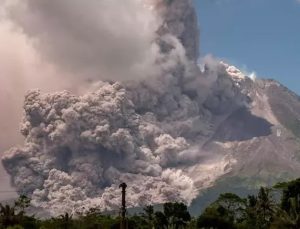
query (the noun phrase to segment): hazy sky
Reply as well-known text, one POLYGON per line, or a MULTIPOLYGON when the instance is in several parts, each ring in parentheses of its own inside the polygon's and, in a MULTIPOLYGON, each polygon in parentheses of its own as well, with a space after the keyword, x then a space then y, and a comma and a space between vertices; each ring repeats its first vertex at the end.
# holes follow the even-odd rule
POLYGON ((255 71, 257 75, 266 78, 274 78, 290 88, 300 94, 300 1, 294 0, 194 0, 197 7, 201 31, 201 55, 211 53, 215 56, 224 58, 228 60, 232 63, 249 71, 255 71))

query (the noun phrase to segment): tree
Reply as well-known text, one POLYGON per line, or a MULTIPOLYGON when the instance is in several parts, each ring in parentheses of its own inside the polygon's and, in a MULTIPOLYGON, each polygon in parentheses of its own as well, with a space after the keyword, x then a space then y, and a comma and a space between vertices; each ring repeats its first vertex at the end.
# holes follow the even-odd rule
POLYGON ((72 228, 72 215, 69 215, 69 213, 65 213, 64 215, 60 215, 59 217, 61 225, 61 226, 63 229, 67 229, 72 228))
POLYGON ((148 205, 150 206, 145 206, 143 209, 143 213, 141 215, 144 220, 145 228, 149 228, 152 229, 154 226, 154 217, 155 219, 154 209, 152 205, 148 205))
POLYGON ((244 228, 249 228, 266 229, 270 227, 270 226, 273 222, 276 216, 277 211, 277 207, 275 202, 271 194, 271 189, 261 187, 257 195, 257 196, 252 195, 248 196, 247 201, 247 206, 245 210, 245 217, 242 223, 240 224, 244 226, 244 228))
POLYGON ((5 229, 25 229, 20 225, 13 225, 15 226, 10 226, 5 229))
POLYGON ((156 229, 167 229, 169 225, 168 222, 167 218, 166 217, 163 212, 157 211, 159 212, 155 212, 154 225, 156 229))
POLYGON ((218 229, 233 229, 235 228, 234 224, 232 220, 228 215, 225 208, 221 207, 223 206, 212 205, 205 209, 204 213, 200 215, 197 221, 197 227, 199 228, 218 229))
POLYGON ((18 199, 16 200, 14 204, 16 209, 23 215, 25 214, 25 209, 29 207, 30 205, 31 200, 25 195, 20 195, 18 199))
POLYGON ((188 222, 191 221, 191 217, 187 209, 187 207, 185 204, 176 202, 174 203, 165 203, 163 207, 164 209, 164 214, 167 220, 169 225, 174 226, 176 229, 181 228, 182 228, 187 225, 188 222))
POLYGON ((1 225, 5 228, 9 226, 12 228, 20 228, 18 227, 26 228, 30 228, 32 229, 37 228, 37 220, 32 216, 26 216, 26 210, 30 205, 30 201, 31 201, 27 196, 23 195, 22 195, 13 203, 15 204, 11 206, 9 205, 4 205, 0 204, 0 225, 1 225))
POLYGON ((242 198, 235 194, 231 193, 226 193, 220 195, 218 199, 207 208, 204 212, 198 219, 198 227, 202 227, 207 228, 205 227, 220 228, 234 228, 236 224, 238 224, 244 221, 246 214, 247 200, 242 198))
POLYGON ((236 223, 241 222, 245 216, 245 212, 247 205, 247 201, 244 199, 235 194, 231 193, 224 193, 226 194, 221 194, 217 200, 214 204, 225 211, 228 218, 231 222, 236 223))
POLYGON ((2 227, 5 228, 19 224, 19 220, 20 222, 18 215, 17 216, 15 212, 15 208, 14 206, 4 205, 0 204, 0 222, 2 227))
POLYGON ((261 187, 258 194, 257 199, 256 207, 257 213, 259 217, 262 229, 263 228, 267 228, 270 224, 273 218, 275 211, 275 207, 276 207, 275 203, 272 198, 270 191, 270 189, 262 187, 261 187))
POLYGON ((275 223, 274 224, 273 227, 275 227, 274 225, 280 225, 283 229, 286 225, 286 228, 300 228, 300 178, 289 182, 279 183, 273 187, 282 192, 282 196, 280 205, 280 209, 278 211, 275 223))

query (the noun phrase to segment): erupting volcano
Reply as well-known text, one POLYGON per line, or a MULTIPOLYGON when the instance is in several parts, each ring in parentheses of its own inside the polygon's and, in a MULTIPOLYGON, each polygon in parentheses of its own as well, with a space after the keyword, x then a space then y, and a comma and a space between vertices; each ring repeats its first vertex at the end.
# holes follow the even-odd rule
POLYGON ((227 181, 228 186, 255 188, 255 182, 270 184, 283 178, 300 176, 299 145, 300 106, 299 98, 275 81, 251 78, 236 68, 211 57, 207 57, 199 64, 199 34, 196 14, 191 0, 168 0, 163 1, 129 0, 123 5, 117 0, 104 1, 92 0, 85 2, 80 0, 48 1, 22 0, 5 6, 10 20, 32 44, 33 49, 60 72, 67 74, 60 79, 65 82, 71 81, 86 85, 83 93, 73 90, 48 93, 32 90, 26 94, 21 132, 25 139, 24 145, 12 149, 4 153, 2 162, 18 192, 30 196, 33 205, 46 210, 55 215, 96 207, 105 210, 117 209, 120 202, 119 183, 127 182, 128 207, 158 204, 168 201, 182 201, 190 205, 203 191, 219 182, 227 181), (82 12, 83 5, 88 13, 82 12), (277 158, 270 162, 269 157, 277 158))

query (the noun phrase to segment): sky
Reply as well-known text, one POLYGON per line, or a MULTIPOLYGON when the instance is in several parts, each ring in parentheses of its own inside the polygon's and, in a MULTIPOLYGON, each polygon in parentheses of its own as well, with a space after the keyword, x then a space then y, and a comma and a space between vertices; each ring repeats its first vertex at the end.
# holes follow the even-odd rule
POLYGON ((271 78, 279 81, 300 95, 300 0, 194 0, 197 8, 201 33, 201 55, 211 54, 217 57, 222 58, 239 67, 249 72, 255 71, 260 78, 271 78))

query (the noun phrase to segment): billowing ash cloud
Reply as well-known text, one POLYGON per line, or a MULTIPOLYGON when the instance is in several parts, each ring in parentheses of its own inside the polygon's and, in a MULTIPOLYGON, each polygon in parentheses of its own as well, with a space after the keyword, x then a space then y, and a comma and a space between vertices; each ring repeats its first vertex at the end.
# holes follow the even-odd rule
MULTIPOLYGON (((137 185, 135 192, 140 195, 138 203, 148 203, 153 201, 160 202, 175 197, 183 199, 187 197, 182 195, 176 185, 194 191, 193 182, 179 171, 173 171, 168 167, 175 159, 176 152, 188 148, 188 143, 182 138, 174 138, 167 134, 161 129, 147 121, 135 113, 133 104, 128 98, 124 89, 118 84, 111 85, 106 83, 101 86, 99 90, 81 97, 77 97, 65 92, 42 96, 36 91, 32 91, 27 95, 25 105, 26 119, 22 128, 22 132, 26 137, 25 147, 21 149, 13 149, 3 157, 4 165, 11 174, 15 174, 14 183, 22 193, 33 193, 35 201, 57 201, 57 196, 51 195, 63 195, 65 191, 77 190, 78 200, 83 200, 90 196, 100 196, 104 188, 113 184, 126 180, 130 181, 133 177, 137 185), (149 190, 149 197, 145 196, 143 189, 149 190), (149 183, 149 188, 139 186, 149 183), (151 188, 156 192, 151 194, 151 188), (171 180, 170 175, 174 176, 171 180)), ((108 205, 115 204, 115 200, 110 197, 106 200, 104 195, 103 199, 108 205)))
POLYGON ((226 72, 225 67, 210 59, 201 71, 197 65, 198 51, 198 33, 195 13, 191 1, 174 0, 170 1, 154 1, 128 0, 128 4, 120 5, 119 1, 62 1, 56 0, 50 1, 26 0, 9 7, 12 18, 22 27, 24 32, 36 40, 36 47, 43 56, 64 71, 71 71, 86 79, 102 77, 110 82, 99 82, 86 94, 79 96, 66 91, 47 94, 32 89, 25 97, 24 114, 21 131, 25 139, 25 146, 14 148, 4 154, 2 162, 19 193, 25 193, 30 195, 35 206, 44 208, 55 214, 92 207, 111 210, 118 208, 120 194, 118 184, 124 181, 128 183, 128 202, 131 207, 176 200, 190 203, 196 196, 201 188, 208 187, 220 176, 229 171, 234 162, 229 156, 205 152, 201 147, 204 142, 211 137, 217 123, 233 110, 244 104, 245 99, 226 72), (121 13, 122 22, 114 11, 121 13), (117 78, 123 82, 116 82, 117 78), (155 21, 154 25, 148 26, 155 21))
MULTIPOLYGON (((188 14, 194 13, 188 4, 179 3, 183 8, 179 11, 174 8, 174 12, 169 14, 160 0, 127 0, 124 4, 117 0, 103 1, 90 0, 85 2, 78 0, 55 1, 17 0, 0 0, 0 78, 1 82, 0 89, 0 129, 5 130, 0 133, 0 152, 23 139, 17 134, 21 117, 21 109, 25 92, 33 88, 39 88, 43 91, 55 91, 65 89, 75 92, 83 92, 82 88, 86 88, 87 81, 92 80, 96 81, 100 79, 119 80, 123 81, 158 77, 177 63, 177 59, 185 56, 183 49, 175 36, 185 37, 183 31, 189 30, 188 32, 198 31, 183 26, 181 12, 188 14), (174 37, 169 33, 163 39, 173 40, 173 45, 179 45, 169 56, 162 55, 157 39, 157 29, 162 28, 164 14, 168 14, 169 25, 180 25, 175 32, 176 26, 168 28, 174 32, 174 37)), ((189 47, 194 46, 190 40, 198 42, 194 39, 185 38, 185 43, 190 42, 189 47)), ((167 34, 165 27, 160 33, 167 34)), ((196 20, 190 25, 196 27, 196 20)))

